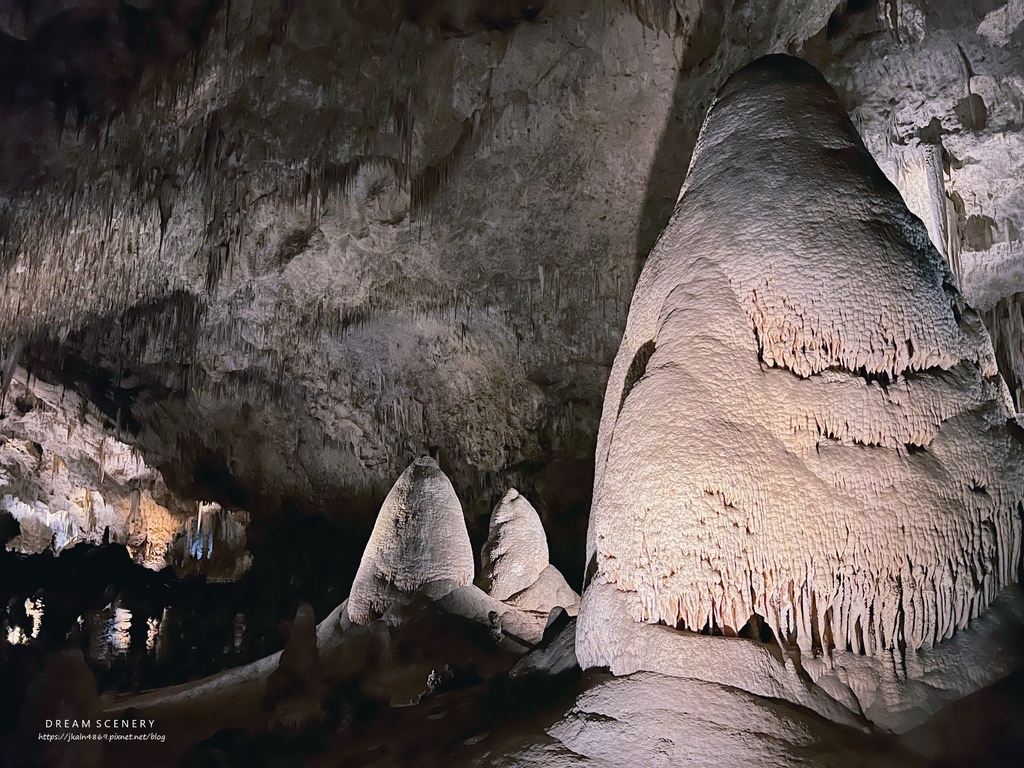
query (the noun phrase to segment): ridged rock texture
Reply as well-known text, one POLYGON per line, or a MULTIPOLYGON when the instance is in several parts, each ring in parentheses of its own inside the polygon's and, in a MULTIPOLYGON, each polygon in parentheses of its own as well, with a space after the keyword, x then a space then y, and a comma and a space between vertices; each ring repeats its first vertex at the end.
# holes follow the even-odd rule
POLYGON ((482 552, 482 571, 480 581, 483 588, 490 596, 520 610, 546 616, 556 607, 565 608, 570 615, 577 615, 580 597, 570 586, 561 572, 550 563, 546 533, 537 510, 515 488, 509 489, 492 512, 488 537, 482 552))
POLYGON ((548 565, 541 573, 537 580, 528 587, 507 599, 506 603, 521 610, 548 614, 556 607, 563 607, 569 615, 574 616, 578 613, 580 597, 570 586, 561 572, 552 565, 548 565))
POLYGON ((583 667, 614 664, 615 638, 602 638, 608 610, 620 603, 635 621, 734 635, 757 613, 784 645, 827 654, 834 648, 869 654, 929 647, 968 625, 1017 574, 1021 551, 1020 501, 1024 492, 1024 455, 1008 397, 982 320, 960 295, 946 262, 864 147, 836 94, 812 66, 790 56, 760 58, 728 80, 706 117, 679 203, 639 279, 607 390, 598 443, 594 501, 588 535, 588 588, 580 618, 577 648, 583 667))
POLYGON ((431 457, 421 457, 412 463, 400 477, 384 501, 363 555, 353 584, 347 607, 349 617, 355 624, 365 624, 380 617, 398 597, 411 594, 430 582, 448 580, 459 586, 471 584, 475 571, 474 557, 460 502, 451 483, 431 457))

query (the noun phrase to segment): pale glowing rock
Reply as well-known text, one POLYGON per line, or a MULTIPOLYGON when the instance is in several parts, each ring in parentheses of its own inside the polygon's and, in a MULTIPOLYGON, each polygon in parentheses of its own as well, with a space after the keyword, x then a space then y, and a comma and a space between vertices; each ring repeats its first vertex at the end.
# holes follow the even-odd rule
POLYGON ((500 629, 500 634, 493 637, 501 647, 514 652, 521 652, 528 646, 539 642, 543 636, 547 618, 547 614, 525 611, 508 605, 491 597, 474 585, 470 584, 451 591, 437 599, 437 607, 449 614, 469 619, 483 626, 500 629))
POLYGON ((535 583, 549 563, 549 553, 546 535, 538 513, 526 498, 513 488, 508 490, 491 514, 488 537, 482 552, 482 586, 488 594, 498 600, 505 600, 535 583))
POLYGON ((937 250, 945 256, 959 287, 964 291, 960 247, 960 236, 950 224, 947 197, 944 181, 943 149, 941 145, 925 144, 908 150, 896 157, 896 185, 908 208, 925 223, 930 238, 937 250))
POLYGON ((348 603, 348 614, 353 623, 364 624, 382 615, 396 598, 410 594, 429 582, 449 579, 459 586, 470 584, 474 575, 474 558, 460 502, 449 480, 432 458, 422 457, 413 462, 400 477, 384 501, 357 571, 348 603))
POLYGON ((129 650, 131 641, 130 634, 132 619, 132 611, 121 607, 115 607, 112 615, 108 621, 108 639, 111 650, 116 654, 123 655, 129 650))
POLYGON ((508 490, 491 514, 488 537, 482 552, 482 568, 481 583, 489 596, 520 610, 547 615, 556 607, 564 607, 572 616, 577 614, 580 597, 568 584, 560 571, 549 563, 549 551, 545 532, 537 511, 523 495, 513 488, 508 490))
POLYGON ((157 640, 159 634, 160 622, 156 617, 149 617, 147 620, 147 628, 146 649, 151 652, 155 651, 157 640))
POLYGON ((186 550, 189 557, 197 560, 205 558, 209 559, 213 557, 215 538, 213 530, 213 525, 216 514, 221 511, 220 505, 213 502, 199 502, 197 512, 197 517, 190 521, 187 531, 187 546, 186 550))
POLYGON ((123 607, 121 599, 119 598, 99 610, 86 615, 80 625, 84 623, 88 633, 88 646, 86 654, 90 662, 109 667, 118 656, 124 656, 131 647, 131 630, 133 615, 131 610, 123 607))
POLYGON ((920 765, 912 754, 894 748, 889 740, 855 727, 809 716, 805 711, 784 702, 766 702, 744 691, 699 680, 686 680, 649 673, 600 680, 581 694, 562 718, 547 729, 548 738, 535 746, 490 764, 523 768, 563 768, 585 766, 605 768, 626 765, 665 768, 696 764, 704 768, 732 768, 736 766, 757 766, 761 768, 788 768, 831 765, 840 766, 870 765, 874 768, 906 768, 920 765))
POLYGON ((526 611, 538 612, 547 615, 556 607, 564 607, 571 617, 578 613, 580 597, 569 585, 560 571, 552 565, 548 565, 533 584, 503 601, 513 607, 526 611))
POLYGON ((45 609, 44 599, 40 598, 27 598, 25 602, 25 607, 26 613, 32 620, 32 627, 30 633, 31 638, 34 639, 38 637, 40 632, 45 609))
POLYGON ((42 597, 34 598, 25 598, 24 605, 26 617, 31 620, 31 628, 26 629, 18 625, 8 626, 6 634, 8 643, 14 645, 27 644, 38 637, 41 630, 42 622, 45 611, 45 604, 42 597))
POLYGON ((0 510, 9 512, 20 524, 22 533, 6 544, 8 550, 35 554, 51 548, 58 553, 81 542, 100 543, 108 530, 110 541, 126 544, 135 561, 156 571, 168 564, 170 544, 186 523, 188 506, 168 490, 160 472, 149 466, 132 446, 108 434, 105 415, 78 394, 29 376, 24 369, 13 367, 5 396, 4 417, 0 424, 0 510))
POLYGON ((8 627, 6 632, 7 642, 12 645, 27 644, 29 640, 28 636, 21 627, 17 625, 13 627, 8 627))
POLYGON ((607 664, 615 670, 654 669, 670 661, 652 642, 613 620, 619 612, 636 622, 734 633, 755 614, 763 616, 783 645, 826 654, 835 648, 871 654, 929 647, 968 625, 1015 576, 1020 557, 1021 523, 1016 511, 1024 491, 1024 451, 1007 424, 1012 414, 1006 387, 997 372, 991 343, 977 313, 962 299, 940 254, 865 149, 831 88, 810 66, 789 57, 770 57, 747 67, 728 81, 706 118, 677 209, 642 271, 608 385, 598 443, 594 500, 588 535, 588 587, 578 626, 577 652, 583 668, 607 664))
POLYGON ((1015 31, 1024 21, 1024 0, 1009 0, 1005 5, 988 13, 977 29, 977 33, 985 37, 992 43, 1003 48, 1008 45, 1015 31))

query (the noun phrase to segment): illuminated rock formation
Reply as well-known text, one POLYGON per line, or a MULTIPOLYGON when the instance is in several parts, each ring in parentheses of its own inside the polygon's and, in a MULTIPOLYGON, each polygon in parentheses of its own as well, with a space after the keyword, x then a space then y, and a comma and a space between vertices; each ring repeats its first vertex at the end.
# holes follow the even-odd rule
POLYGON ((196 507, 196 516, 190 518, 172 544, 169 554, 176 571, 180 575, 203 573, 209 581, 237 581, 252 565, 252 556, 246 549, 247 538, 246 529, 250 519, 249 514, 243 510, 226 509, 216 502, 197 502, 196 507))
MULTIPOLYGON (((57 553, 83 542, 98 544, 105 540, 125 544, 135 561, 156 571, 175 560, 171 548, 176 538, 194 528, 196 504, 177 497, 168 488, 161 473, 145 461, 137 450, 111 433, 109 421, 101 410, 77 393, 32 377, 23 369, 14 368, 4 393, 0 431, 0 510, 9 512, 20 524, 21 533, 5 545, 11 550, 34 555, 49 548, 57 553)), ((244 528, 221 526, 220 545, 227 544, 244 550, 244 528), (225 530, 232 534, 225 543, 225 530)))
POLYGON ((811 66, 777 55, 759 60, 731 77, 706 117, 676 211, 643 269, 607 388, 597 453, 594 501, 588 535, 588 585, 579 622, 577 652, 583 667, 608 665, 618 673, 677 664, 627 627, 653 624, 733 636, 758 615, 786 648, 798 646, 806 657, 847 649, 869 655, 926 649, 968 626, 1015 577, 1022 547, 1018 504, 1024 494, 1024 452, 1011 424, 1011 405, 981 319, 959 294, 945 262, 865 149, 833 90, 811 66))
POLYGON ((482 553, 482 580, 485 591, 497 600, 505 600, 534 583, 548 565, 549 555, 546 535, 538 513, 526 498, 513 488, 508 490, 492 513, 487 540, 482 553))
POLYGON ((488 537, 482 552, 482 584, 491 597, 523 611, 548 614, 555 607, 565 607, 572 616, 578 612, 579 597, 568 584, 560 571, 549 563, 549 553, 546 535, 538 513, 526 498, 513 488, 508 490, 491 514, 488 537))
POLYGON ((473 580, 475 563, 461 505, 452 485, 433 459, 422 457, 413 462, 400 477, 384 501, 357 571, 348 603, 349 618, 356 624, 365 624, 382 615, 396 598, 411 594, 430 582, 450 580, 457 586, 467 585, 473 580))
POLYGON ((552 565, 548 565, 533 584, 504 601, 509 605, 525 611, 541 612, 547 614, 556 607, 564 607, 570 615, 575 616, 578 612, 580 597, 568 584, 560 571, 552 565))

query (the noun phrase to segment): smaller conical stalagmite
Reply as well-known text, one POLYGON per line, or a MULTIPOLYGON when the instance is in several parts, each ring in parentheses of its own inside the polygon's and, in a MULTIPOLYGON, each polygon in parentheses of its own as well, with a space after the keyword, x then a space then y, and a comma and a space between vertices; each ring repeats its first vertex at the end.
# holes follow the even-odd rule
POLYGON ((513 488, 508 490, 492 513, 487 540, 482 551, 482 574, 483 588, 496 600, 505 600, 535 583, 549 563, 549 551, 545 532, 538 513, 526 498, 513 488))
POLYGON ((422 457, 411 464, 399 478, 383 503, 360 563, 348 602, 349 617, 355 624, 365 624, 379 617, 397 598, 414 592, 424 585, 435 581, 450 580, 461 586, 471 583, 474 576, 474 558, 460 502, 449 480, 432 458, 422 457))
POLYGON ((269 676, 264 695, 264 709, 268 712, 270 728, 283 727, 290 730, 297 730, 317 722, 323 715, 321 708, 320 659, 317 643, 315 615, 311 605, 304 603, 298 606, 287 643, 281 654, 277 668, 269 676))

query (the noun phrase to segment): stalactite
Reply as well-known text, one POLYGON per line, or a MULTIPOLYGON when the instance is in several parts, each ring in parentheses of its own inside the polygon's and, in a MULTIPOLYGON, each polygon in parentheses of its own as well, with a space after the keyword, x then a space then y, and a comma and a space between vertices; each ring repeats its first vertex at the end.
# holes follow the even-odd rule
POLYGON ((897 154, 897 183, 909 207, 924 221, 931 239, 937 250, 944 255, 958 286, 962 283, 963 271, 960 255, 961 249, 960 234, 949 212, 951 202, 945 186, 945 171, 944 148, 940 142, 923 144, 913 147, 905 148, 897 154))
POLYGON ((1002 299, 993 307, 984 314, 984 322, 991 336, 1000 372, 1008 385, 1017 412, 1024 410, 1024 294, 1018 293, 1002 299))

